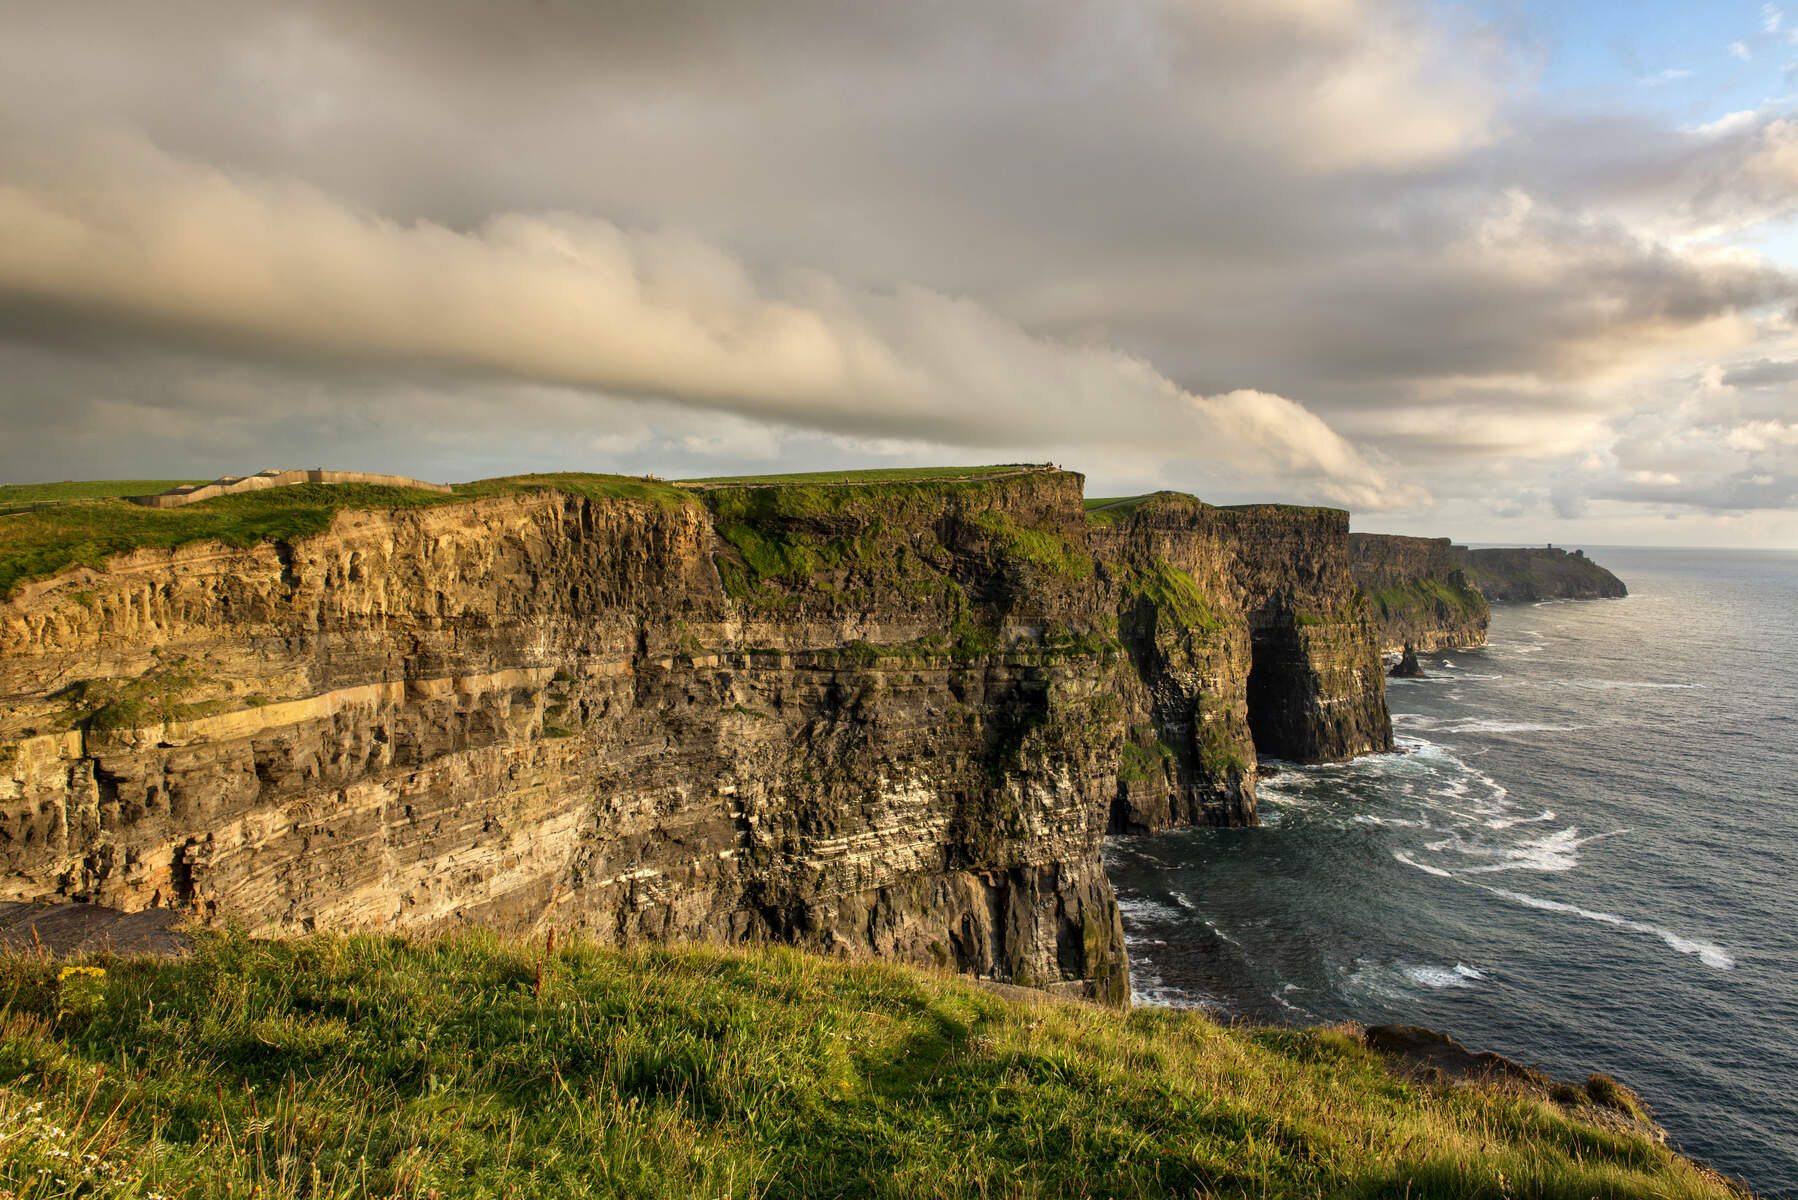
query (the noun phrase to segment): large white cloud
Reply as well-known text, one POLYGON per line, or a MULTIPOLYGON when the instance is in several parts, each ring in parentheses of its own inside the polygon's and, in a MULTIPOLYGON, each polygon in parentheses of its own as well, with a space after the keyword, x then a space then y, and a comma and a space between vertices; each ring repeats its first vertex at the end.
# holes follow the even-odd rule
POLYGON ((1185 392, 1142 361, 1103 346, 1072 345, 1034 336, 977 303, 910 286, 883 291, 849 288, 816 272, 786 272, 764 281, 722 251, 680 234, 628 232, 599 219, 562 214, 498 214, 470 232, 422 221, 405 224, 350 210, 311 187, 241 178, 169 157, 140 142, 112 138, 56 162, 45 177, 0 183, 0 293, 13 303, 60 310, 71 328, 88 322, 179 343, 376 364, 393 371, 447 368, 682 403, 797 427, 981 446, 1088 445, 1135 449, 1151 460, 1179 459, 1199 475, 1216 466, 1238 477, 1280 479, 1302 493, 1368 508, 1419 500, 1419 488, 1390 481, 1357 450, 1297 403, 1255 392, 1206 397, 1185 392))
MULTIPOLYGON (((944 5, 858 0, 617 0, 522 7, 436 0, 176 0, 167 6, 68 0, 11 10, 0 48, 0 169, 18 216, 74 238, 13 255, 23 224, 0 228, 15 282, 0 304, 0 336, 44 402, 76 412, 101 388, 119 441, 131 440, 133 403, 163 431, 208 414, 192 444, 294 443, 333 460, 377 444, 298 424, 334 412, 358 430, 400 428, 437 402, 430 449, 444 462, 527 462, 546 445, 532 421, 560 422, 605 465, 684 470, 729 463, 1049 454, 1103 471, 1105 489, 1182 485, 1222 497, 1275 496, 1411 506, 1422 528, 1426 490, 1459 522, 1489 510, 1569 513, 1635 503, 1650 511, 1775 494, 1725 486, 1740 465, 1694 450, 1690 487, 1626 501, 1649 486, 1620 463, 1642 429, 1698 430, 1685 396, 1702 370, 1775 372, 1798 356, 1782 317, 1798 293, 1765 236, 1798 213, 1791 103, 1683 125, 1659 111, 1579 108, 1533 90, 1527 53, 1453 6, 1416 0, 994 0, 944 5), (96 128, 135 132, 84 164, 70 156, 96 128), (296 401, 277 414, 225 401, 233 391, 296 401), (482 413, 511 407, 519 420, 489 428, 482 413), (480 450, 452 449, 459 422, 480 450)), ((45 431, 33 453, 0 448, 0 472, 21 461, 73 474, 104 433, 36 421, 17 387, 0 399, 11 425, 45 431)), ((1633 89, 1637 105, 1662 102, 1670 89, 1633 89)))

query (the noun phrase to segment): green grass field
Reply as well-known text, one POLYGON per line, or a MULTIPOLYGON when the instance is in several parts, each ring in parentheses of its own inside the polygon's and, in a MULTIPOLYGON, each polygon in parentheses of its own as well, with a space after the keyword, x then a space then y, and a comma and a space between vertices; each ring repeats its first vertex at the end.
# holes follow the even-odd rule
POLYGON ((98 480, 16 485, 0 485, 0 512, 19 505, 43 504, 156 494, 178 487, 206 481, 192 480, 98 480))
POLYGON ((1128 497, 1112 497, 1090 498, 1083 503, 1089 523, 1096 525, 1111 525, 1126 521, 1144 505, 1154 500, 1167 498, 1199 503, 1196 498, 1183 493, 1163 491, 1128 497))
POLYGON ((302 484, 220 497, 172 509, 147 509, 113 497, 167 489, 139 486, 168 481, 116 481, 81 484, 25 485, 25 490, 62 489, 62 502, 53 507, 0 515, 0 599, 20 583, 45 578, 77 563, 99 569, 110 555, 139 548, 172 547, 213 539, 239 548, 267 540, 296 538, 323 532, 340 509, 421 508, 480 498, 553 488, 598 499, 633 499, 674 506, 696 503, 689 494, 668 484, 631 477, 565 473, 507 477, 457 485, 452 494, 360 484, 302 484), (106 496, 75 496, 77 488, 106 496))
POLYGON ((985 466, 897 468, 695 478, 677 481, 685 485, 746 485, 873 483, 975 480, 1020 472, 1051 469, 1035 464, 1002 464, 985 466))
POLYGON ((852 964, 785 951, 643 950, 511 944, 480 933, 426 943, 374 935, 269 942, 201 934, 191 959, 95 960, 100 976, 25 957, 0 962, 0 1185, 15 1197, 120 1196, 207 1197, 1188 1197, 1721 1197, 1739 1194, 1649 1139, 1600 1129, 1545 1101, 1503 1091, 1401 1083, 1350 1031, 1225 1027, 1197 1013, 1005 1000, 962 980, 887 964, 852 964))

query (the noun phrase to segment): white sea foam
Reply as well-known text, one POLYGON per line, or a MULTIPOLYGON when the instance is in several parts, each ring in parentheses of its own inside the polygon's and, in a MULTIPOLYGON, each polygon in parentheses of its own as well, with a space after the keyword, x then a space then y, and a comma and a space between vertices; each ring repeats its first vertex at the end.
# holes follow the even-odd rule
POLYGON ((1593 728, 1584 724, 1573 724, 1569 725, 1480 719, 1471 719, 1434 726, 1435 730, 1444 733, 1487 733, 1498 734, 1544 732, 1569 732, 1593 728))
POLYGON ((1552 686, 1590 690, 1708 690, 1708 685, 1692 683, 1593 679, 1560 679, 1547 681, 1552 686))
POLYGON ((1231 945, 1240 946, 1241 944, 1237 939, 1232 937, 1219 928, 1215 921, 1210 918, 1205 918, 1202 923, 1221 940, 1231 945))
POLYGON ((1555 819, 1556 814, 1553 810, 1545 809, 1539 815, 1528 817, 1502 818, 1494 818, 1485 822, 1486 827, 1496 830, 1500 830, 1513 827, 1517 825, 1537 823, 1555 819))
POLYGON ((1397 861, 1434 876, 1449 878, 1453 878, 1453 873, 1449 871, 1416 861, 1403 850, 1392 850, 1392 855, 1397 861))
POLYGON ((1433 988, 1469 988, 1486 977, 1480 972, 1457 962, 1452 968, 1426 965, 1403 966, 1399 968, 1402 975, 1414 983, 1433 988))
POLYGON ((1136 1005, 1222 1013, 1227 1011, 1222 1003, 1214 998, 1163 985, 1159 977, 1149 976, 1151 982, 1133 981, 1132 992, 1132 1003, 1136 1005))
POLYGON ((1589 910, 1578 906, 1536 897, 1503 889, 1478 885, 1488 892, 1533 908, 1572 915, 1588 920, 1609 925, 1629 931, 1657 936, 1671 948, 1681 953, 1697 955, 1704 964, 1715 969, 1728 970, 1735 966, 1735 959, 1715 943, 1685 937, 1659 926, 1608 913, 1589 910))
POLYGON ((1178 922, 1183 920, 1183 915, 1178 909, 1158 901, 1142 897, 1119 897, 1117 902, 1120 912, 1127 920, 1142 921, 1178 922))
POLYGON ((1370 814, 1359 813, 1354 815, 1351 819, 1354 823, 1373 825, 1379 827, 1414 828, 1431 828, 1429 822, 1424 820, 1414 820, 1396 817, 1383 817, 1370 814))

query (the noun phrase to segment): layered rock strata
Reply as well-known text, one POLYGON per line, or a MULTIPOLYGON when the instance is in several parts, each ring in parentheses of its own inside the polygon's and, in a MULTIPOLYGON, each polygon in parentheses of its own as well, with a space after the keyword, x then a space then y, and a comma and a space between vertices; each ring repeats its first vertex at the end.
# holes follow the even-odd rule
POLYGON ((1400 654, 1407 646, 1422 652, 1485 645, 1490 618, 1488 599, 1470 582, 1460 555, 1465 552, 1447 539, 1352 533, 1348 537, 1353 577, 1368 599, 1382 651, 1400 654))
POLYGON ((1255 750, 1305 760, 1342 757, 1391 745, 1376 649, 1348 573, 1346 515, 1328 510, 1220 509, 1169 496, 1098 528, 1083 515, 1079 475, 1033 470, 979 482, 730 488, 608 501, 549 489, 416 509, 341 511, 323 535, 238 550, 212 543, 134 553, 21 588, 0 605, 0 888, 11 899, 63 895, 134 910, 169 906, 271 932, 364 927, 425 931, 470 922, 512 930, 577 927, 605 940, 780 940, 824 951, 873 954, 1117 1000, 1128 993, 1119 914, 1098 856, 1106 829, 1254 820, 1255 750))
POLYGON ((1333 761, 1392 748, 1392 730, 1370 618, 1350 576, 1346 512, 1276 505, 1218 508, 1180 494, 1161 494, 1094 529, 1094 543, 1118 606, 1119 627, 1136 671, 1121 687, 1129 736, 1112 823, 1115 832, 1145 832, 1187 824, 1247 824, 1255 822, 1254 780, 1260 755, 1302 762, 1333 761))

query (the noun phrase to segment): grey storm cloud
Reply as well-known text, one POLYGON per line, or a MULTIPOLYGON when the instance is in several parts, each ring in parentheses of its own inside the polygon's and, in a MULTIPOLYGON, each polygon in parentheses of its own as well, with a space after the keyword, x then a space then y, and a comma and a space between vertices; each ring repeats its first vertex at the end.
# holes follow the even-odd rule
MULTIPOLYGON (((1641 114, 1559 113, 1531 98, 1510 46, 1478 23, 1408 0, 997 0, 959 5, 722 0, 620 3, 105 3, 10 6, 0 65, 0 336, 32 381, 0 399, 15 428, 40 430, 38 446, 0 451, 4 472, 92 461, 105 435, 57 414, 102 403, 121 443, 137 423, 218 455, 358 454, 420 416, 437 431, 459 426, 510 465, 583 446, 589 466, 759 461, 768 457, 1082 453, 1117 479, 1417 510, 1518 458, 1558 471, 1658 393, 1672 363, 1753 355, 1767 312, 1792 309, 1798 282, 1768 262, 1717 246, 1714 235, 1791 214, 1798 191, 1798 124, 1774 110, 1687 130, 1641 114)), ((426 448, 447 464, 472 458, 446 431, 426 448)))
POLYGON ((1764 358, 1732 367, 1721 378, 1725 385, 1735 387, 1761 387, 1784 384, 1798 383, 1798 361, 1777 361, 1764 358))

